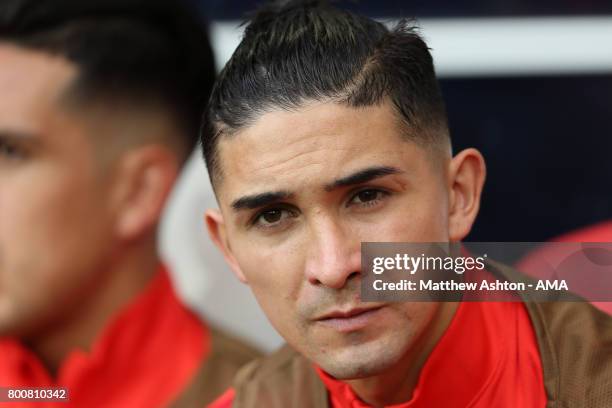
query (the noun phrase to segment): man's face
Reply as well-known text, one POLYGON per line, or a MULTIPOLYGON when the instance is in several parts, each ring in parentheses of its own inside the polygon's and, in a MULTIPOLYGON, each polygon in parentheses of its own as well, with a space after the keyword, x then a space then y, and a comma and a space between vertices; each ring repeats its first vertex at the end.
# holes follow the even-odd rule
POLYGON ((111 234, 106 196, 108 192, 106 177, 96 164, 93 145, 80 122, 63 108, 59 99, 66 87, 77 75, 76 68, 63 59, 35 51, 30 51, 0 42, 0 171, 0 335, 33 335, 69 315, 75 304, 82 301, 95 279, 94 269, 99 268, 109 257, 104 243, 111 234))
POLYGON ((387 104, 357 109, 330 103, 311 103, 296 111, 275 111, 265 114, 251 126, 219 141, 219 155, 222 176, 216 187, 221 213, 209 212, 207 218, 211 232, 239 277, 250 285, 261 306, 277 330, 296 349, 336 377, 349 378, 368 376, 387 369, 397 362, 417 344, 438 311, 440 305, 433 303, 364 303, 360 302, 361 242, 445 242, 452 239, 449 202, 453 185, 447 170, 452 168, 450 153, 435 153, 401 138, 396 118, 387 104))

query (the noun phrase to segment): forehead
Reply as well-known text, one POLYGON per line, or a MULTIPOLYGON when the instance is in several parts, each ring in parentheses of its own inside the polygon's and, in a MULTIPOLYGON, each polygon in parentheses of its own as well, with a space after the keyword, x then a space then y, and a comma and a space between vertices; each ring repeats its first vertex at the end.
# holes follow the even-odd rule
POLYGON ((22 48, 6 42, 0 42, 0 102, 0 126, 9 127, 13 130, 36 132, 41 129, 32 129, 48 112, 66 87, 76 77, 76 67, 62 58, 53 56, 39 51, 22 48))
POLYGON ((228 199, 237 194, 259 193, 263 190, 297 190, 310 187, 315 188, 355 171, 374 166, 392 166, 407 171, 426 162, 425 150, 402 137, 392 108, 387 104, 358 108, 349 107, 330 102, 326 103, 312 103, 294 111, 274 111, 264 114, 252 125, 230 136, 223 137, 219 143, 219 156, 222 175, 218 191, 221 199, 228 199))

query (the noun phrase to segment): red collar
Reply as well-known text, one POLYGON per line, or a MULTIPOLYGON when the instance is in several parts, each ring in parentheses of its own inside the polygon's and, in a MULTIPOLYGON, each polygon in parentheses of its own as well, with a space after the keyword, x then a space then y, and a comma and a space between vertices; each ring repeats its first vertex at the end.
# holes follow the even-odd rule
POLYGON ((76 349, 69 353, 59 368, 57 378, 53 380, 37 357, 15 339, 0 339, 0 383, 4 386, 27 386, 34 387, 59 386, 68 388, 72 405, 92 407, 101 406, 125 407, 166 405, 187 385, 209 350, 209 331, 197 317, 185 308, 175 295, 166 269, 161 266, 159 272, 144 291, 113 317, 88 352, 76 349))
MULTIPOLYGON (((510 302, 462 302, 449 327, 429 357, 420 374, 419 381, 409 402, 392 406, 395 408, 414 408, 517 407, 528 407, 544 406, 546 401, 541 364, 537 342, 526 309, 522 303, 510 302)), ((370 406, 361 401, 347 384, 333 378, 317 367, 317 372, 327 387, 333 408, 365 408, 370 406)))

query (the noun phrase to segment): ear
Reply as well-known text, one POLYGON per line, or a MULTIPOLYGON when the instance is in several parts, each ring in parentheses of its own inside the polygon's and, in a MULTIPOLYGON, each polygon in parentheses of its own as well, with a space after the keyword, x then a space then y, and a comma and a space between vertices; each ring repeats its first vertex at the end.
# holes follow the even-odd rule
POLYGON ((235 257, 234 256, 230 245, 227 238, 227 232, 222 213, 218 210, 210 209, 205 212, 205 220, 210 238, 222 253, 226 261, 230 266, 234 273, 241 282, 248 284, 248 281, 235 257))
POLYGON ((130 150, 121 157, 117 165, 115 187, 113 193, 113 204, 117 213, 116 232, 119 237, 125 240, 134 240, 156 228, 162 214, 166 201, 179 174, 180 168, 179 160, 174 152, 169 148, 158 145, 149 145, 130 150))
POLYGON ((483 187, 486 175, 486 168, 483 156, 475 149, 471 148, 462 151, 452 158, 449 165, 449 189, 450 193, 449 208, 449 238, 451 242, 456 242, 465 238, 470 231, 480 208, 480 201, 483 187))

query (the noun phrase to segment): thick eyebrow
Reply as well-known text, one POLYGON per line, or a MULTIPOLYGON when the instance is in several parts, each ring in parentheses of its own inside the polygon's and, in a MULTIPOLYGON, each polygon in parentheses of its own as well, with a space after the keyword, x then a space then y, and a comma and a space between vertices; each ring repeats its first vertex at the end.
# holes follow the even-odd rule
MULTIPOLYGON (((324 187, 326 191, 331 191, 337 188, 349 186, 363 183, 389 175, 404 173, 395 167, 385 166, 378 166, 361 170, 333 182, 324 187)), ((277 191, 275 192, 268 192, 245 196, 233 201, 231 207, 236 211, 247 209, 254 209, 266 206, 275 202, 291 198, 295 195, 289 191, 277 191)))
POLYGON ((0 129, 0 139, 11 141, 28 140, 28 141, 36 139, 37 135, 33 133, 25 132, 12 131, 0 129))
POLYGON ((379 166, 375 167, 372 167, 361 170, 347 176, 334 181, 324 187, 326 191, 331 191, 335 189, 359 184, 374 180, 375 179, 390 175, 403 173, 404 172, 394 167, 386 166, 379 166))
POLYGON ((278 201, 287 199, 293 197, 293 193, 286 191, 279 191, 275 192, 268 192, 251 195, 242 197, 232 202, 231 206, 235 211, 239 211, 245 209, 254 209, 262 207, 278 201))

